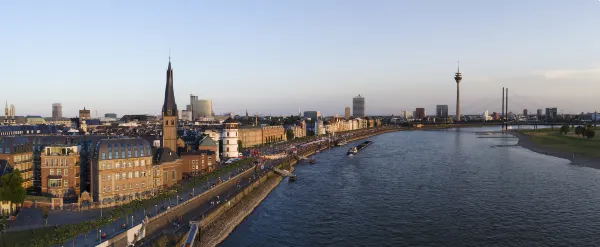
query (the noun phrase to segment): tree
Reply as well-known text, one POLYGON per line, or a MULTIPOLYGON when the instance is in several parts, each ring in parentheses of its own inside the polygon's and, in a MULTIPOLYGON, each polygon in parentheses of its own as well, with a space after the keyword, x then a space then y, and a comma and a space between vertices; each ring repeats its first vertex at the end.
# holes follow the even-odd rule
POLYGON ((45 207, 43 207, 42 210, 43 214, 42 216, 45 221, 45 224, 47 227, 48 223, 48 209, 45 207))
POLYGON ((13 212, 13 204, 21 204, 24 202, 26 195, 26 190, 22 186, 23 180, 19 169, 15 169, 13 172, 5 174, 0 178, 2 186, 0 189, 0 200, 5 201, 10 201, 10 207, 11 215, 13 212))
POLYGON ((585 137, 584 130, 586 129, 582 126, 577 126, 575 129, 575 134, 578 135, 582 135, 582 137, 585 137))
POLYGON ((292 129, 288 129, 286 132, 286 134, 287 140, 291 140, 294 139, 294 135, 295 136, 293 131, 292 129))
POLYGON ((588 139, 593 139, 595 135, 595 130, 593 128, 589 128, 585 130, 586 134, 586 137, 587 135, 588 139))
POLYGON ((560 132, 561 134, 565 134, 566 135, 569 131, 569 125, 566 124, 564 125, 560 128, 560 132))

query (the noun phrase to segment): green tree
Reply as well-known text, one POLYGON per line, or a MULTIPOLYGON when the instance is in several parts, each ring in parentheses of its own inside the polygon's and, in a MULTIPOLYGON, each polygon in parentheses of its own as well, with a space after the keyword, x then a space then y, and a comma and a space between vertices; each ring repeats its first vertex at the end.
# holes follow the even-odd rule
POLYGON ((288 129, 286 132, 286 134, 287 140, 291 140, 294 139, 294 135, 295 136, 293 131, 292 129, 288 129))
POLYGON ((589 128, 585 130, 586 134, 586 135, 588 139, 593 139, 595 135, 595 130, 593 128, 589 128))
POLYGON ((585 128, 582 126, 577 126, 575 129, 575 134, 578 135, 582 135, 583 138, 584 136, 584 132, 585 128))
POLYGON ((45 207, 43 207, 42 210, 43 214, 42 216, 45 221, 45 224, 47 227, 48 223, 48 209, 45 207))
POLYGON ((565 134, 566 135, 569 131, 569 125, 566 124, 564 125, 560 128, 560 132, 561 134, 565 134))
POLYGON ((23 180, 19 169, 15 169, 13 172, 5 174, 0 178, 2 186, 0 189, 0 200, 5 201, 10 201, 10 207, 11 215, 13 212, 13 204, 21 204, 24 202, 26 195, 26 190, 22 186, 23 180))

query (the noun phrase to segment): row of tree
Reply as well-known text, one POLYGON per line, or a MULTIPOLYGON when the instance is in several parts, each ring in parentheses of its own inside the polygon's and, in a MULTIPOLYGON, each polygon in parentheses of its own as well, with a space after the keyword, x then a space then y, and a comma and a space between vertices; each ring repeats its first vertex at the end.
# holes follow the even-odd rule
MULTIPOLYGON (((575 127, 575 134, 578 136, 582 135, 580 136, 583 138, 587 137, 589 139, 593 139, 595 135, 595 129, 592 125, 580 126, 582 125, 575 127)), ((569 125, 563 125, 560 129, 560 133, 566 135, 570 130, 571 129, 569 125)))

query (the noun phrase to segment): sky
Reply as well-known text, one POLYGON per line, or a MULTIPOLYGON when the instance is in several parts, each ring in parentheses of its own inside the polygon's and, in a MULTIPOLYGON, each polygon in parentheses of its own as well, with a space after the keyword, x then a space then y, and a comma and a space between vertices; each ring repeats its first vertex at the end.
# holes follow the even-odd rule
POLYGON ((51 103, 62 103, 64 117, 74 117, 83 106, 102 117, 104 113, 159 115, 163 101, 167 66, 170 53, 174 74, 174 90, 179 109, 185 109, 190 93, 212 101, 215 114, 230 112, 268 115, 297 114, 299 110, 319 110, 325 115, 343 114, 346 106, 351 107, 353 97, 361 93, 365 98, 367 115, 398 115, 400 111, 423 107, 432 115, 437 104, 447 104, 452 115, 456 106, 456 84, 453 79, 459 59, 463 79, 460 85, 462 114, 500 111, 502 87, 509 88, 509 111, 520 112, 526 108, 533 113, 537 108, 557 107, 561 113, 600 111, 600 0, 514 0, 492 1, 470 0, 286 0, 156 1, 152 0, 108 1, 4 1, 0 10, 0 100, 15 105, 17 116, 32 115, 51 116, 51 103))

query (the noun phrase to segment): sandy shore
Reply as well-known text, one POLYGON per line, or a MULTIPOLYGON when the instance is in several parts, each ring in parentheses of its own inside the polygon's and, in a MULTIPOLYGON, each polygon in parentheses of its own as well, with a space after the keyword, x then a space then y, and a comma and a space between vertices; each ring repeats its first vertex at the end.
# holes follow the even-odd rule
POLYGON ((517 145, 530 150, 538 153, 552 156, 569 160, 575 165, 590 167, 600 169, 600 158, 594 158, 563 151, 545 147, 541 147, 532 141, 530 136, 522 134, 515 130, 516 131, 509 131, 508 133, 517 137, 518 139, 518 143, 517 145))

